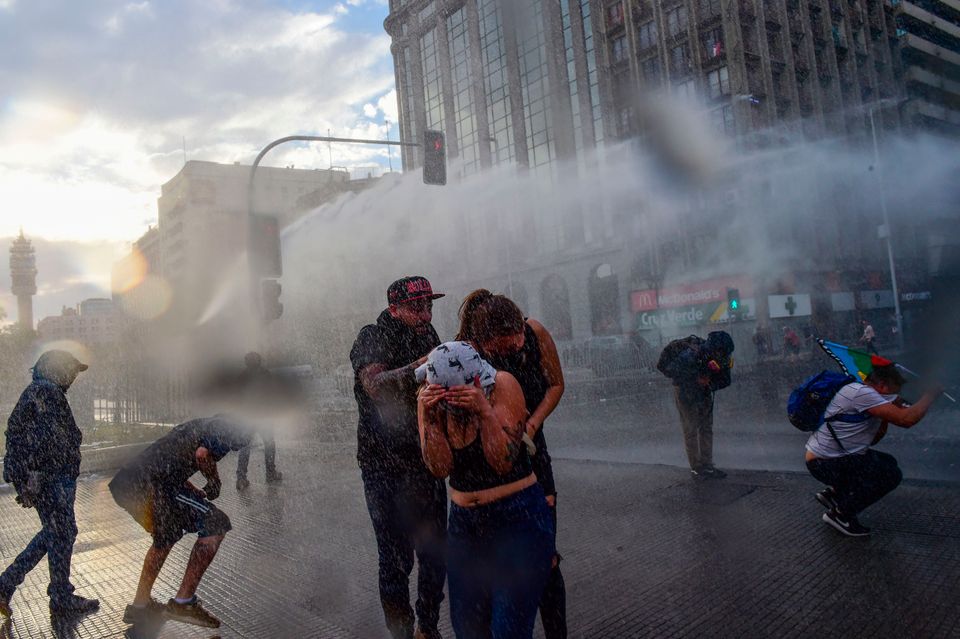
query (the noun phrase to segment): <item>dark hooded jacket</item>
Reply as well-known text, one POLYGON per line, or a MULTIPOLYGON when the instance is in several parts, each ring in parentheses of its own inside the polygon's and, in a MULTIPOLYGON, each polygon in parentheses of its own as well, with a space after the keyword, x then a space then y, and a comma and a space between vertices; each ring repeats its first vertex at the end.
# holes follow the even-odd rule
POLYGON ((391 316, 385 309, 374 324, 365 326, 360 332, 351 350, 350 357, 355 375, 355 394, 359 411, 358 436, 358 461, 361 469, 394 471, 425 470, 420 451, 416 401, 416 384, 412 371, 407 382, 401 389, 386 392, 375 400, 367 394, 360 380, 360 371, 371 364, 384 364, 389 371, 408 365, 429 353, 441 342, 432 324, 425 333, 419 333, 391 316))
POLYGON ((33 381, 23 392, 9 418, 6 434, 6 453, 4 459, 3 480, 16 485, 26 482, 29 471, 36 471, 55 476, 75 478, 79 475, 82 434, 77 426, 65 393, 72 379, 58 371, 45 369, 38 365, 33 372, 33 381))

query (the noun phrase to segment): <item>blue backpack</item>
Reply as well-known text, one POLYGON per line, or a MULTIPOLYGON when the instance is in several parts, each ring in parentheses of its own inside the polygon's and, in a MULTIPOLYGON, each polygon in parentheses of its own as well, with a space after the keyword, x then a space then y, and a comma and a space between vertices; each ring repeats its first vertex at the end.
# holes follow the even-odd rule
MULTIPOLYGON (((808 378, 799 386, 792 391, 787 404, 787 413, 791 424, 798 429, 805 432, 810 432, 815 430, 825 423, 824 415, 831 401, 839 390, 850 383, 855 382, 855 378, 844 373, 825 370, 808 378)), ((838 416, 838 421, 861 421, 865 418, 857 414, 848 416, 838 416)))

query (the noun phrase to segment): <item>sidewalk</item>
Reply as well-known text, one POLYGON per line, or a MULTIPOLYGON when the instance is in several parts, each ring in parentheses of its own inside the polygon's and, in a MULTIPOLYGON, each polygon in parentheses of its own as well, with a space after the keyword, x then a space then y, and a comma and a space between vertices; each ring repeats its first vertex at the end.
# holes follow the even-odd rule
MULTIPOLYGON (((560 494, 559 527, 572 637, 960 637, 957 585, 960 581, 960 489, 954 484, 908 482, 861 517, 875 532, 869 539, 847 539, 823 524, 813 494, 818 485, 810 477, 791 473, 733 472, 726 481, 694 483, 682 469, 665 466, 558 460, 555 467, 560 494)), ((254 450, 248 494, 238 496, 232 485, 234 455, 229 456, 220 469, 226 485, 218 502, 235 524, 199 592, 225 625, 215 632, 168 622, 155 637, 334 638, 374 639, 385 636, 377 592, 375 546, 350 445, 309 443, 279 450, 285 482, 276 488, 263 485, 262 455, 254 450)), ((106 476, 92 476, 80 483, 77 507, 80 533, 73 565, 78 593, 101 598, 101 612, 52 629, 46 603, 46 566, 38 567, 13 599, 14 621, 0 637, 114 638, 124 636, 123 609, 131 598, 149 537, 109 498, 106 476)), ((6 566, 39 527, 35 514, 15 505, 10 487, 0 487, 0 557, 6 566)), ((164 601, 174 591, 191 545, 184 542, 172 555, 154 591, 164 601)), ((453 638, 444 606, 444 636, 453 638)))

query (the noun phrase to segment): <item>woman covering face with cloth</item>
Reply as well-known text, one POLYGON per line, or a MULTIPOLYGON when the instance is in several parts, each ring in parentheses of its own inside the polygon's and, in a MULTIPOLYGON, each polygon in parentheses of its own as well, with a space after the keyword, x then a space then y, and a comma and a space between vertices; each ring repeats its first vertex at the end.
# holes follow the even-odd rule
POLYGON ((418 394, 418 418, 423 458, 429 470, 437 477, 449 477, 452 503, 448 528, 448 578, 451 618, 455 634, 459 639, 532 638, 538 604, 548 577, 554 552, 554 525, 545 497, 530 464, 533 444, 525 434, 527 414, 524 395, 516 379, 508 373, 495 371, 467 342, 449 342, 436 347, 418 371, 418 378, 426 382, 418 394))

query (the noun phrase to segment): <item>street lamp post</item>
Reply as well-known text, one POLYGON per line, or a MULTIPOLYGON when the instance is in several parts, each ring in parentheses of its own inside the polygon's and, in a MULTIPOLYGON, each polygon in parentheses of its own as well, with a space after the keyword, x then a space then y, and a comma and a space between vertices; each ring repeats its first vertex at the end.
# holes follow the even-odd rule
POLYGON ((894 256, 892 246, 892 230, 890 225, 885 194, 883 172, 879 152, 875 121, 875 111, 878 105, 871 105, 868 111, 871 131, 874 161, 878 177, 878 189, 883 220, 883 238, 885 239, 894 300, 895 316, 897 335, 897 346, 902 352, 904 345, 904 341, 898 284, 894 256))

